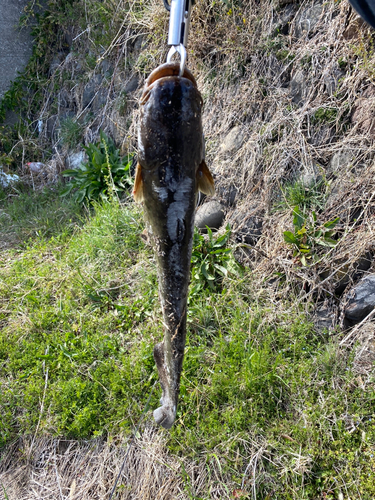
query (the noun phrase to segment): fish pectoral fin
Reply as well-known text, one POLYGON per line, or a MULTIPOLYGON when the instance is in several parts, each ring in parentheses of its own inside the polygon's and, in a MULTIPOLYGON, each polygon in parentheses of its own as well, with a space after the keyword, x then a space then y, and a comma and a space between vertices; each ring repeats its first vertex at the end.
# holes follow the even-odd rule
POLYGON ((134 187, 133 191, 133 195, 135 202, 140 203, 144 201, 143 185, 142 170, 140 163, 137 163, 137 165, 135 175, 134 187))
POLYGON ((214 196, 215 192, 214 180, 211 173, 208 168, 204 160, 203 159, 198 168, 196 175, 197 185, 197 189, 203 193, 209 196, 214 196))

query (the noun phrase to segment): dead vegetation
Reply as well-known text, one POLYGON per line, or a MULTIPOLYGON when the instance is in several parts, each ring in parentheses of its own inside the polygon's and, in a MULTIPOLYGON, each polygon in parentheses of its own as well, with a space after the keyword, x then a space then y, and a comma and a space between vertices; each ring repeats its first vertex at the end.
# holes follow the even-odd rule
MULTIPOLYGON (((189 44, 189 66, 196 78, 205 103, 204 120, 207 162, 214 173, 218 199, 226 205, 226 218, 233 228, 233 241, 238 259, 252 269, 259 298, 267 297, 276 308, 287 308, 296 302, 313 316, 318 305, 325 304, 332 319, 331 335, 340 335, 342 352, 355 348, 353 365, 358 374, 358 388, 373 384, 374 340, 373 315, 343 334, 342 313, 346 291, 363 275, 374 271, 375 185, 373 109, 375 92, 375 60, 372 31, 364 25, 346 2, 303 2, 284 5, 280 2, 207 2, 198 0, 194 6, 189 44), (324 204, 315 209, 321 223, 340 217, 336 247, 318 250, 314 262, 303 266, 283 237, 284 231, 293 229, 293 207, 282 205, 285 186, 302 179, 308 189, 316 184, 325 195, 324 204), (261 233, 251 245, 240 244, 235 239, 243 221, 255 216, 262 220, 261 233), (222 145, 234 127, 237 131, 228 147, 222 145), (315 9, 314 23, 310 9, 315 9)), ((59 130, 66 111, 74 110, 76 119, 82 124, 82 138, 85 145, 93 141, 101 128, 114 137, 123 152, 136 152, 138 101, 143 81, 149 72, 165 60, 168 17, 160 0, 153 0, 141 9, 137 2, 119 2, 110 13, 119 19, 112 41, 95 57, 91 68, 79 69, 84 63, 79 56, 61 58, 45 89, 45 100, 38 118, 44 124, 39 140, 45 150, 51 147, 52 157, 46 161, 55 173, 61 171, 64 159, 76 148, 69 149, 62 142, 59 130), (83 92, 94 75, 101 75, 91 99, 84 105, 83 92), (102 77, 106 60, 112 68, 108 77, 102 77), (135 88, 124 95, 124 86, 135 81, 135 88)), ((196 461, 169 455, 165 437, 148 424, 130 448, 117 498, 166 499, 192 499, 209 490, 212 499, 256 498, 256 484, 271 481, 264 463, 274 463, 280 474, 302 477, 314 468, 310 457, 288 450, 287 455, 273 454, 271 446, 259 437, 242 445, 246 451, 240 458, 246 462, 241 491, 228 473, 224 474, 214 452, 196 461)), ((121 439, 108 443, 99 439, 83 443, 47 438, 34 441, 24 438, 8 449, 0 464, 0 479, 7 497, 0 490, 0 498, 24 500, 57 498, 90 500, 106 498, 120 469, 129 443, 121 439)), ((76 48, 95 47, 90 32, 75 27, 76 48)), ((47 183, 46 179, 28 177, 34 189, 47 183)), ((22 164, 30 141, 22 139, 16 147, 22 149, 22 164)), ((271 312, 265 323, 275 320, 271 312)), ((289 436, 280 437, 285 441, 294 440, 289 436)))

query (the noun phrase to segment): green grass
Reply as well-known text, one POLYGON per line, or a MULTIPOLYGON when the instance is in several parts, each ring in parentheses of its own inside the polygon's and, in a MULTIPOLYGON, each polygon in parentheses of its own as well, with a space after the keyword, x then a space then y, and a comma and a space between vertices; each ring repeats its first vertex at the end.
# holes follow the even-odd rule
MULTIPOLYGON (((0 442, 2 447, 20 435, 39 433, 77 439, 131 433, 140 417, 157 375, 152 355, 153 345, 163 337, 156 274, 152 253, 139 236, 143 228, 142 213, 132 204, 120 207, 117 203, 96 205, 92 214, 76 214, 69 201, 44 192, 45 207, 38 212, 33 202, 37 195, 24 195, 3 207, 19 225, 19 244, 0 253, 0 405, 2 416, 0 423, 0 442), (45 229, 47 212, 54 220, 53 229, 45 229), (32 229, 26 230, 26 221, 33 221, 32 229)), ((209 471, 211 460, 218 461, 224 473, 250 494, 253 469, 246 457, 259 452, 255 473, 258 499, 337 499, 340 492, 347 496, 369 500, 375 497, 373 478, 375 469, 374 380, 367 381, 365 390, 354 370, 351 353, 340 350, 334 337, 316 333, 304 315, 290 304, 274 304, 255 288, 251 274, 246 273, 233 279, 225 277, 215 291, 208 289, 192 294, 189 301, 188 335, 177 422, 168 436, 169 453, 205 462, 209 471)), ((158 385, 149 407, 157 408, 160 390, 158 385)))

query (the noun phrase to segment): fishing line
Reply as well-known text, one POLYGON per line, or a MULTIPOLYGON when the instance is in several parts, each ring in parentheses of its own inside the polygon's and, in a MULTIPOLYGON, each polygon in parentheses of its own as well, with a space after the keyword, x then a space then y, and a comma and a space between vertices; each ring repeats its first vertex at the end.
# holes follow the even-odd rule
POLYGON ((138 423, 133 432, 129 442, 128 444, 128 448, 126 453, 120 470, 118 475, 117 476, 116 480, 109 497, 109 500, 112 500, 113 495, 117 486, 120 476, 121 476, 124 469, 127 458, 131 448, 134 443, 134 439, 139 429, 145 415, 148 409, 150 401, 154 391, 156 384, 159 380, 156 380, 153 386, 145 406, 138 423))

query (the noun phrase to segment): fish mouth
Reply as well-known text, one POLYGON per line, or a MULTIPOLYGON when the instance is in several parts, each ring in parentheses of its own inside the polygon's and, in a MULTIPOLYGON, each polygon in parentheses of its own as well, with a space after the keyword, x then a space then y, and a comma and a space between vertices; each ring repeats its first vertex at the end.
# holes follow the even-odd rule
POLYGON ((158 67, 151 73, 146 81, 142 96, 140 102, 143 106, 148 100, 151 89, 155 86, 155 84, 161 80, 179 79, 188 79, 197 89, 197 84, 195 79, 191 72, 185 67, 182 77, 179 76, 180 72, 180 63, 165 63, 158 67))

